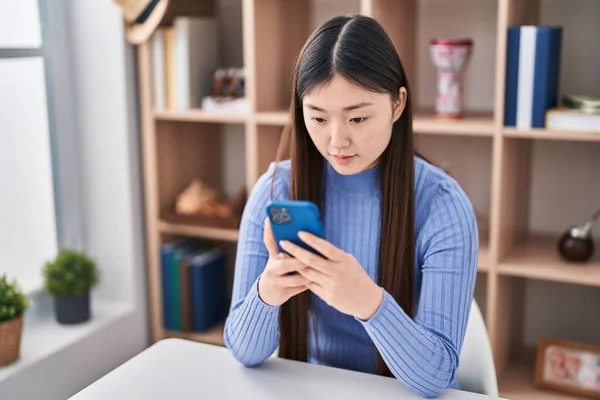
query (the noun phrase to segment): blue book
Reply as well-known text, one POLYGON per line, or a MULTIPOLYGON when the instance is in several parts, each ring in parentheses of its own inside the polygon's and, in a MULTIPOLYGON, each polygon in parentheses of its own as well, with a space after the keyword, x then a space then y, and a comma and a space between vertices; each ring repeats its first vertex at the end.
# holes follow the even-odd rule
POLYGON ((179 239, 162 244, 160 250, 161 285, 162 293, 163 325, 166 330, 173 330, 175 327, 175 321, 172 312, 173 307, 172 302, 171 286, 170 261, 172 253, 178 248, 184 245, 189 240, 185 239, 179 239))
POLYGON ((558 27, 539 26, 537 30, 534 79, 531 123, 532 127, 545 127, 545 115, 547 110, 558 106, 558 99, 560 68, 560 60, 562 41, 562 29, 558 27))
POLYGON ((214 248, 194 258, 190 262, 191 275, 192 309, 192 329, 196 332, 205 332, 213 326, 223 320, 226 316, 226 298, 225 294, 226 288, 226 257, 224 252, 219 248, 214 248))
POLYGON ((179 257, 181 252, 197 247, 201 244, 197 239, 191 238, 183 238, 167 242, 161 245, 160 250, 160 259, 162 300, 163 316, 163 325, 166 330, 181 330, 180 301, 177 296, 180 294, 179 284, 180 278, 178 273, 174 268, 174 260, 179 257))
POLYGON ((506 71, 505 92, 505 105, 504 126, 516 126, 517 110, 518 69, 519 61, 520 27, 511 27, 508 29, 507 44, 506 71))
POLYGON ((180 332, 184 331, 184 312, 183 295, 184 291, 181 273, 181 264, 183 260, 191 255, 204 249, 206 245, 196 239, 191 239, 183 245, 177 248, 170 254, 169 267, 170 301, 172 320, 172 329, 180 332))
POLYGON ((541 128, 545 126, 545 115, 547 110, 556 106, 558 102, 558 93, 560 73, 560 59, 562 43, 562 28, 549 26, 516 26, 509 28, 507 35, 507 48, 504 125, 509 126, 514 126, 520 129, 541 128))

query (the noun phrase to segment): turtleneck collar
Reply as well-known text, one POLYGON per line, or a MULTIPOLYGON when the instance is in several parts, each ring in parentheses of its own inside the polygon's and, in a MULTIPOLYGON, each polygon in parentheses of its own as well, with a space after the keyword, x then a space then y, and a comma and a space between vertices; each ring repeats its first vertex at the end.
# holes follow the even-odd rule
POLYGON ((326 165, 326 178, 327 182, 335 187, 345 191, 362 193, 367 192, 375 192, 379 190, 379 166, 377 165, 374 167, 356 174, 350 175, 345 175, 338 173, 328 161, 325 161, 326 165))

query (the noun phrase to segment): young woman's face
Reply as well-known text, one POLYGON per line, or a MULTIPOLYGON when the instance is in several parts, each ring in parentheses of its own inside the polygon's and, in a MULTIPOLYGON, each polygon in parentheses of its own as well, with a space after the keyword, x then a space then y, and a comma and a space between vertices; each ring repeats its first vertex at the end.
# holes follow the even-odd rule
POLYGON ((339 174, 352 175, 371 168, 377 164, 378 160, 390 141, 393 123, 400 117, 406 102, 406 88, 400 88, 400 100, 393 104, 389 95, 370 92, 350 83, 337 75, 328 84, 314 89, 304 96, 303 103, 304 121, 312 140, 320 153, 324 156, 339 174))

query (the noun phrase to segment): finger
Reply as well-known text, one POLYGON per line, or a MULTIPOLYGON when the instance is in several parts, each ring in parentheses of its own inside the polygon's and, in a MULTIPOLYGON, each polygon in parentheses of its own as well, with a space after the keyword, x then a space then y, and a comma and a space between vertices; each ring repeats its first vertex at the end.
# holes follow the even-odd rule
POLYGON ((264 221, 264 229, 263 240, 268 251, 270 257, 275 258, 279 252, 279 250, 273 234, 270 222, 267 216, 264 221))
POLYGON ((290 298, 299 294, 309 289, 308 288, 308 287, 304 285, 299 287, 291 288, 286 289, 285 292, 288 298, 290 298))
POLYGON ((329 298, 328 293, 322 286, 317 283, 313 282, 311 282, 306 285, 311 292, 312 292, 328 304, 329 304, 329 298))
POLYGON ((325 257, 333 261, 341 261, 346 254, 346 253, 329 242, 328 241, 308 232, 302 231, 298 235, 301 240, 316 250, 325 257))
POLYGON ((308 279, 301 275, 287 275, 279 278, 278 283, 284 288, 295 288, 305 286, 310 282, 308 279))
POLYGON ((327 260, 309 251, 308 251, 293 243, 288 241, 282 241, 281 244, 282 248, 292 256, 306 265, 314 268, 327 275, 329 275, 327 271, 331 270, 330 261, 327 260))
POLYGON ((303 277, 306 278, 309 282, 313 282, 318 284, 321 286, 327 286, 329 281, 330 277, 315 269, 310 267, 300 268, 297 272, 303 277))
POLYGON ((276 276, 283 276, 288 274, 291 272, 295 272, 305 267, 299 260, 290 257, 290 258, 283 260, 278 260, 273 266, 272 272, 276 276))

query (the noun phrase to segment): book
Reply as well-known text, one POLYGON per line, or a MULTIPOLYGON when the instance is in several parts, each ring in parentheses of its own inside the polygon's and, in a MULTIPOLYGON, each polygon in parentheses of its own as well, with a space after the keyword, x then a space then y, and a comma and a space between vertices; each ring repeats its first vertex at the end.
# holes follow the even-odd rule
POLYGON ((191 248, 189 252, 184 253, 179 261, 178 269, 180 285, 180 295, 178 299, 179 303, 181 317, 180 326, 182 332, 188 332, 192 331, 193 324, 192 307, 192 294, 191 261, 198 256, 210 250, 209 246, 199 245, 198 246, 191 248))
POLYGON ((176 105, 176 98, 175 65, 175 34, 174 27, 171 26, 164 28, 164 67, 164 73, 165 75, 163 79, 165 83, 165 105, 167 109, 173 109, 176 105))
POLYGON ((507 38, 507 46, 504 124, 522 129, 545 126, 545 116, 547 109, 557 107, 560 76, 560 59, 562 47, 562 27, 556 26, 513 26, 508 29, 507 38))
POLYGON ((165 68, 165 28, 159 28, 154 33, 152 37, 152 62, 153 66, 154 104, 155 109, 162 110, 166 108, 166 88, 165 75, 166 77, 165 68))
POLYGON ((186 238, 182 239, 177 239, 163 244, 160 251, 161 267, 161 280, 163 315, 163 325, 167 330, 184 331, 184 322, 183 305, 185 301, 183 297, 182 279, 181 272, 181 260, 185 257, 206 247, 202 242, 194 238, 186 238))
POLYGON ((175 86, 175 101, 174 108, 181 109, 200 107, 203 97, 211 94, 213 74, 218 67, 220 62, 218 35, 218 23, 215 18, 205 17, 179 17, 174 20, 174 35, 173 70, 175 86))
POLYGON ((566 109, 567 108, 557 108, 549 110, 546 114, 546 126, 548 129, 565 131, 582 131, 597 132, 600 136, 600 112, 596 113, 592 113, 583 111, 566 109))
POLYGON ((162 295, 163 325, 166 329, 171 330, 175 329, 176 324, 173 312, 173 296, 171 292, 172 290, 172 276, 170 272, 171 258, 172 253, 178 248, 185 245, 188 240, 186 239, 178 239, 162 244, 160 248, 161 285, 162 295))
POLYGON ((218 248, 214 248, 192 259, 190 263, 191 272, 192 312, 192 330, 200 333, 205 332, 225 318, 227 314, 226 283, 226 256, 222 249, 218 248))

